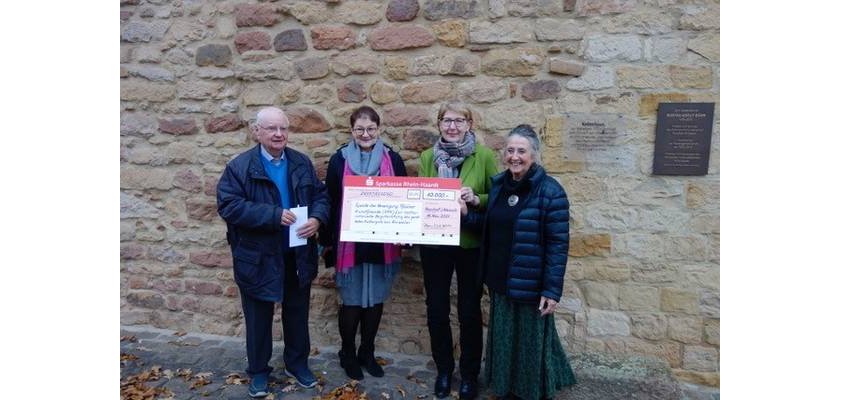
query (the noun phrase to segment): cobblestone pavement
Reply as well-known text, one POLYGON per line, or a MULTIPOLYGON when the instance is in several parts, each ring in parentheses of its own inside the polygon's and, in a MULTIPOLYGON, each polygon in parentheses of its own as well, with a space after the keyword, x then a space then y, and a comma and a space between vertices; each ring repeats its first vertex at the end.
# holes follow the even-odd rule
MULTIPOLYGON (((245 341, 241 338, 190 333, 179 337, 175 331, 159 329, 146 326, 122 326, 120 346, 121 356, 121 381, 126 381, 129 377, 152 371, 154 366, 159 366, 159 379, 146 381, 146 386, 170 389, 172 399, 183 399, 222 398, 227 399, 247 399, 247 385, 245 341), (235 373, 245 382, 237 385, 235 373), (188 368, 192 379, 186 380, 185 376, 188 368), (202 385, 196 383, 203 381, 210 381, 202 385)), ((367 398, 372 400, 435 399, 433 389, 436 372, 431 357, 423 355, 408 355, 393 353, 377 352, 376 356, 386 360, 388 364, 384 366, 385 376, 380 378, 373 377, 364 372, 365 378, 358 383, 358 390, 367 394, 367 398)), ((276 342, 271 363, 275 368, 270 388, 276 399, 307 399, 318 398, 350 382, 339 364, 336 346, 314 348, 310 360, 310 368, 322 384, 310 389, 301 388, 286 378, 282 366, 282 342, 276 342)), ((459 381, 456 372, 453 389, 457 392, 459 381)), ((451 398, 457 398, 455 391, 451 398)))

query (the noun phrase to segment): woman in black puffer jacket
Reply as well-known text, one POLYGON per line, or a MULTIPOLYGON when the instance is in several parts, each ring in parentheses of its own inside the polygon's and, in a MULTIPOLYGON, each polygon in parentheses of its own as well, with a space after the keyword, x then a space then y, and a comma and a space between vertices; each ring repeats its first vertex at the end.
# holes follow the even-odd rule
POLYGON ((488 386, 497 396, 514 396, 525 399, 551 398, 557 390, 577 382, 560 342, 555 326, 553 313, 561 296, 569 245, 569 204, 564 188, 539 165, 540 140, 530 125, 520 125, 509 132, 504 149, 503 162, 507 170, 493 177, 487 210, 481 213, 462 205, 463 221, 467 227, 481 230, 483 239, 480 262, 483 278, 491 293, 491 308, 486 347, 485 375, 488 386))

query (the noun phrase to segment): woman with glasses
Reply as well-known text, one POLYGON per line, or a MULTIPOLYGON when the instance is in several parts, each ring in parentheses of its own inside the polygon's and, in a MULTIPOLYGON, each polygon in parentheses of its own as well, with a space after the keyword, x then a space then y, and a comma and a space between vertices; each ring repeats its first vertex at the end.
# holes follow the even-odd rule
POLYGON ((320 236, 325 264, 336 268, 336 282, 342 303, 338 315, 339 328, 341 339, 340 362, 349 378, 359 380, 363 379, 362 366, 373 376, 382 377, 384 372, 374 357, 374 342, 382 315, 384 301, 388 298, 401 262, 399 245, 392 244, 339 242, 339 234, 342 208, 343 177, 349 175, 372 176, 406 176, 406 169, 402 158, 381 140, 379 130, 380 118, 376 111, 366 105, 354 110, 350 117, 352 140, 339 148, 329 161, 326 179, 327 188, 330 199, 330 227, 325 229, 320 236), (361 330, 361 341, 357 352, 355 341, 358 330, 361 330))
POLYGON ((462 203, 463 227, 475 228, 482 232, 481 261, 482 277, 491 295, 491 303, 485 364, 486 383, 496 397, 532 400, 551 398, 562 388, 576 383, 576 379, 563 349, 555 327, 554 312, 562 293, 569 246, 569 202, 563 186, 548 174, 540 164, 540 140, 531 125, 519 125, 508 134, 503 152, 504 172, 492 178, 492 186, 485 211, 470 210, 462 203))
MULTIPOLYGON (((454 370, 453 340, 450 322, 450 289, 453 273, 457 276, 457 303, 460 353, 459 366, 461 380, 459 399, 474 399, 478 393, 478 375, 480 371, 482 352, 482 323, 480 303, 482 292, 478 266, 480 241, 478 235, 461 229, 459 246, 422 246, 420 250, 426 296, 427 320, 433 357, 437 370, 434 395, 442 399, 450 394, 452 374, 454 370)), ((431 148, 424 151, 420 157, 419 177, 434 177, 459 178, 462 184, 461 199, 472 208, 482 209, 486 206, 491 177, 497 173, 497 158, 491 150, 477 142, 477 138, 473 130, 473 113, 465 104, 458 102, 447 102, 439 108, 437 119, 440 137, 431 148)))

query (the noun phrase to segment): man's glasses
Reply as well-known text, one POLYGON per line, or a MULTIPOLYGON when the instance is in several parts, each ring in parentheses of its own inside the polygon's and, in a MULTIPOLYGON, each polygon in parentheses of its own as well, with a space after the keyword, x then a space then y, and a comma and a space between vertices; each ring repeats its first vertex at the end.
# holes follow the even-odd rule
POLYGON ((463 118, 459 118, 453 119, 446 118, 440 120, 440 125, 444 127, 447 127, 454 124, 455 126, 460 127, 464 127, 468 120, 463 118))
POLYGON ((264 130, 275 133, 274 132, 286 133, 288 131, 289 127, 273 126, 266 126, 258 125, 259 128, 264 130))
POLYGON ((361 135, 364 133, 368 133, 366 134, 372 135, 377 132, 378 127, 369 127, 365 128, 358 127, 351 129, 354 134, 361 135))

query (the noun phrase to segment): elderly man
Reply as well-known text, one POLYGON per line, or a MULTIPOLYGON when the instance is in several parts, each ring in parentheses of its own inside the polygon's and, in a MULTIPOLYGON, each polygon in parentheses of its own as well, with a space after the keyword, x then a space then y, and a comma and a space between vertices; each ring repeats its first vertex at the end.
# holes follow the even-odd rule
POLYGON ((239 155, 227 164, 217 186, 218 213, 227 222, 227 239, 232 251, 234 266, 234 277, 239 287, 246 326, 246 340, 248 363, 247 372, 251 378, 249 394, 252 398, 268 396, 268 378, 273 368, 268 365, 272 354, 272 321, 276 302, 281 302, 285 373, 304 387, 312 387, 318 382, 308 366, 310 347, 308 320, 311 283, 317 272, 317 247, 315 235, 320 225, 328 223, 329 202, 325 186, 317 177, 311 161, 307 156, 286 146, 289 133, 289 120, 280 108, 270 107, 260 110, 251 128, 259 144, 239 155), (296 222, 296 217, 290 208, 307 206, 308 218, 295 232, 290 232, 290 225, 296 222), (290 234, 307 240, 305 245, 290 247, 290 234))

